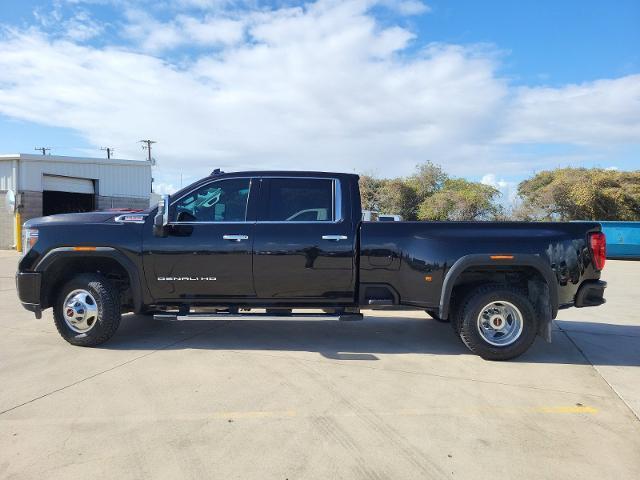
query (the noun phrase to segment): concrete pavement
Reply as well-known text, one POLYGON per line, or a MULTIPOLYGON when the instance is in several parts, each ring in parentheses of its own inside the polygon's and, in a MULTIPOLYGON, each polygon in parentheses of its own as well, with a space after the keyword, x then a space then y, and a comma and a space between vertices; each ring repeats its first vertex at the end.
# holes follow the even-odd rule
POLYGON ((0 478, 226 478, 287 479, 313 478, 376 479, 457 478, 640 479, 640 317, 636 309, 640 262, 607 262, 608 304, 599 308, 561 311, 550 345, 538 340, 530 352, 514 362, 491 363, 470 354, 446 325, 435 322, 420 312, 370 312, 364 322, 274 318, 227 321, 156 322, 142 316, 125 316, 119 333, 102 348, 86 349, 69 346, 57 334, 48 310, 40 321, 19 306, 13 287, 16 253, 0 253, 0 478))

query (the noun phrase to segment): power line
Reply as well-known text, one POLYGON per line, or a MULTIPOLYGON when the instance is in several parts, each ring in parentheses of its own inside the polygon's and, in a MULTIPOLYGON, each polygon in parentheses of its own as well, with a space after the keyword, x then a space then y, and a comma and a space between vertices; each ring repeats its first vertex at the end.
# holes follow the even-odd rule
POLYGON ((102 151, 106 151, 107 153, 107 159, 111 159, 111 157, 115 149, 110 147, 101 147, 100 150, 102 151))
POLYGON ((152 162, 152 149, 151 145, 158 142, 151 140, 148 139, 144 140, 140 140, 139 142, 145 144, 142 146, 143 150, 147 150, 148 154, 148 158, 149 162, 152 162))
POLYGON ((42 155, 46 155, 46 152, 51 150, 51 148, 47 147, 36 147, 34 150, 43 152, 42 153, 42 155))

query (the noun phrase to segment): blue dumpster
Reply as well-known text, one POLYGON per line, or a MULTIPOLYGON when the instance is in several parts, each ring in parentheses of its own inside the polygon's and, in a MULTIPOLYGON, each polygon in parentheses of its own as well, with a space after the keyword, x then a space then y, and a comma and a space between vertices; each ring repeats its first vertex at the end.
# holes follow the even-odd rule
POLYGON ((640 259, 640 222, 608 221, 601 221, 602 229, 606 236, 607 246, 607 258, 616 259, 640 259))

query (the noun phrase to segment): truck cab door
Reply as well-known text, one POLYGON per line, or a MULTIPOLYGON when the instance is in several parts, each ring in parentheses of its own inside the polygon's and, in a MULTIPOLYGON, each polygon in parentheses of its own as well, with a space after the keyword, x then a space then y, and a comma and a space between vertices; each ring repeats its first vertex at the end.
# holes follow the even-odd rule
POLYGON ((266 177, 261 179, 261 192, 254 236, 254 280, 257 296, 265 301, 299 304, 352 304, 355 300, 355 282, 356 226, 351 217, 351 202, 350 184, 337 178, 299 177, 266 177))
POLYGON ((158 302, 188 301, 199 300, 204 301, 231 300, 256 297, 253 286, 252 261, 255 221, 254 207, 255 181, 250 178, 221 178, 214 179, 171 201, 166 237, 157 237, 152 234, 151 224, 146 226, 143 242, 143 260, 145 275, 152 297, 158 302))

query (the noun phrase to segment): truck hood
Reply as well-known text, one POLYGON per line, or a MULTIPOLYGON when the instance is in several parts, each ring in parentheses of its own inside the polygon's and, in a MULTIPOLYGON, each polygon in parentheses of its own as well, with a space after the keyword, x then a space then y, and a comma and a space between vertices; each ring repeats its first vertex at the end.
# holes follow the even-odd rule
POLYGON ((116 211, 98 211, 82 213, 78 213, 58 214, 49 216, 34 218, 24 223, 25 227, 38 227, 53 224, 72 224, 103 223, 112 220, 116 217, 123 215, 137 215, 146 216, 148 211, 138 212, 140 211, 125 211, 120 210, 116 211))

